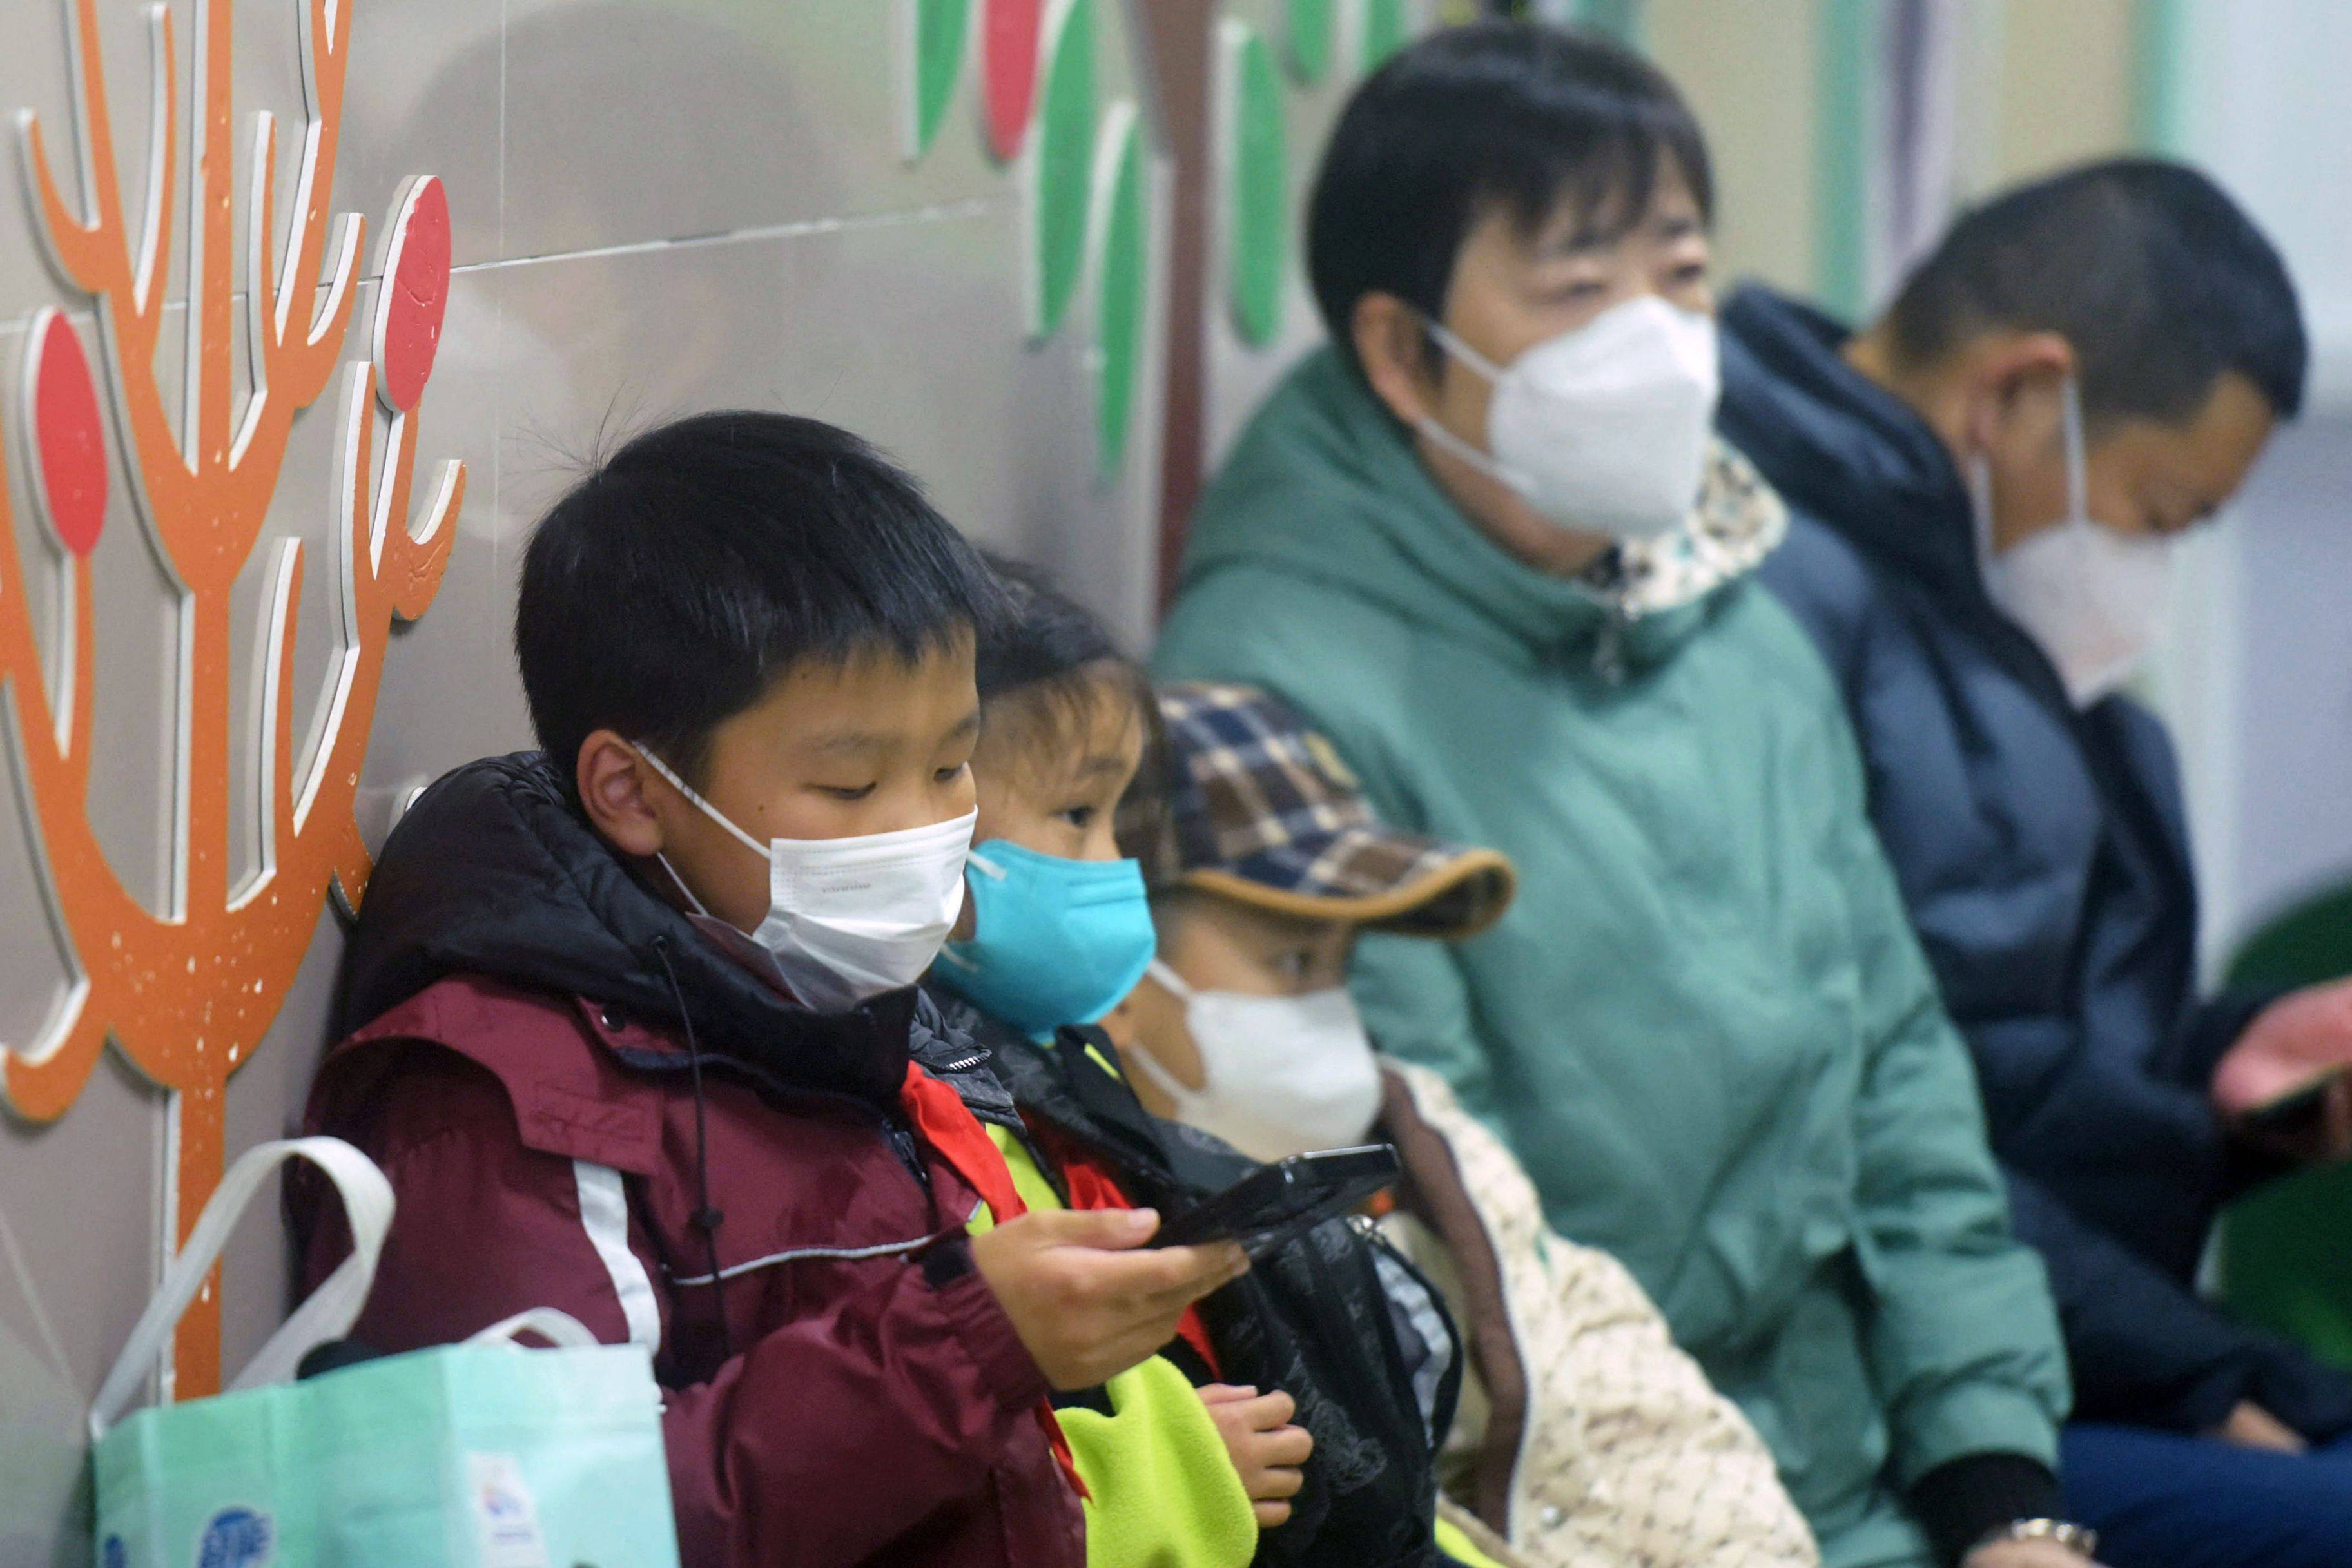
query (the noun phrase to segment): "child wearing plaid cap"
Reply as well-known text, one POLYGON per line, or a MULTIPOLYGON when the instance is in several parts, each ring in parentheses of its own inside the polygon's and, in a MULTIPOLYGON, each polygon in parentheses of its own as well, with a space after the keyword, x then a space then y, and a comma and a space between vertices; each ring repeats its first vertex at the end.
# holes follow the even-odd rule
POLYGON ((1469 1344, 1469 1368, 1440 1471, 1457 1521, 1497 1558, 1549 1568, 1602 1562, 1738 1568, 1796 1568, 1819 1562, 1811 1537, 1752 1428, 1673 1343, 1660 1313, 1620 1264, 1547 1230, 1534 1187, 1517 1161, 1427 1070, 1377 1058, 1344 985, 1358 937, 1468 941, 1501 916, 1516 892, 1513 867, 1500 855, 1393 831, 1376 819, 1334 748, 1276 699, 1251 688, 1202 683, 1160 690, 1169 785, 1151 860, 1160 952, 1146 980, 1108 1021, 1148 1107, 1212 1131, 1261 1158, 1382 1138, 1398 1147, 1406 1173, 1383 1228, 1442 1288, 1469 1344))

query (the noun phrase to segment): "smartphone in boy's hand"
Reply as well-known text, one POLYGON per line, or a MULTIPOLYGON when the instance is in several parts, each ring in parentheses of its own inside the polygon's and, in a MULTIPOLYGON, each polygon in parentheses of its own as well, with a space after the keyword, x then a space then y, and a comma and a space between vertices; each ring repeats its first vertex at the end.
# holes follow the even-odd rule
POLYGON ((1094 1387, 1149 1358, 1174 1337, 1184 1308, 1248 1270, 1248 1260, 1239 1246, 1227 1240, 1198 1246, 1144 1249, 1160 1223, 1154 1210, 1031 1211, 971 1239, 974 1264, 1051 1385, 1065 1392, 1094 1387))
POLYGON ((1158 1247, 1176 1247, 1231 1239, 1255 1256, 1327 1218, 1351 1211, 1396 1181, 1401 1166, 1393 1145, 1380 1144, 1305 1153, 1255 1168, 1228 1186, 1171 1217, 1150 1243, 1158 1247))

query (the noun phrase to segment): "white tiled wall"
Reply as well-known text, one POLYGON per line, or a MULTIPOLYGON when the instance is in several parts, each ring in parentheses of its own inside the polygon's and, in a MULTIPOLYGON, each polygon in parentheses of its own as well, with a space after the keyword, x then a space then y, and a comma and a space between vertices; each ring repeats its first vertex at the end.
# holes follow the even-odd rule
MULTIPOLYGON (((530 743, 508 643, 512 577, 530 522, 602 444, 667 415, 721 404, 767 405, 831 419, 872 437, 922 476, 950 516, 982 539, 1049 563, 1132 639, 1147 621, 1160 465, 1157 323, 1124 471, 1097 479, 1084 312, 1041 347, 1024 340, 1021 182, 982 152, 970 68, 935 147, 911 166, 898 144, 897 0, 344 0, 354 12, 335 205, 380 226, 404 176, 436 172, 450 193, 456 269, 443 346, 422 413, 422 461, 463 457, 471 480, 452 561, 429 614, 394 637, 356 813, 373 843, 404 788, 478 755, 530 743)), ((163 1097, 110 1054, 70 1112, 46 1128, 0 1119, 0 1563, 79 1560, 73 1517, 81 1409, 150 1291, 159 1255, 163 1097)), ((163 581, 124 507, 98 550, 100 753, 90 810, 121 875, 142 891, 160 884, 167 667, 163 581)), ((316 1063, 340 943, 337 917, 328 913, 272 1034, 229 1088, 231 1151, 285 1131, 316 1063)), ((11 776, 0 772, 0 1041, 24 1040, 46 1014, 62 970, 43 919, 11 776)), ((304 715, 331 649, 327 411, 300 418, 270 515, 270 530, 310 541, 296 680, 304 715)), ((234 0, 238 148, 256 108, 278 115, 282 199, 301 112, 295 0, 234 0)), ((0 172, 0 429, 21 435, 17 365, 26 316, 45 303, 88 310, 49 271, 31 231, 13 149, 0 172)), ((60 154, 73 147, 62 0, 0 0, 0 110, 37 110, 60 154)), ((282 1310, 286 1275, 276 1226, 259 1215, 228 1259, 225 1364, 235 1369, 282 1310)), ((148 118, 142 5, 98 0, 120 153, 134 202, 148 118)), ((1143 36, 1126 0, 1097 0, 1102 98, 1140 95, 1152 128, 1143 36)), ((13 446, 16 549, 0 572, 41 559, 13 446)), ((171 0, 186 93, 194 0, 171 0)), ((257 594, 248 570, 238 624, 257 594)), ((1156 239, 1165 239, 1165 161, 1156 239)))

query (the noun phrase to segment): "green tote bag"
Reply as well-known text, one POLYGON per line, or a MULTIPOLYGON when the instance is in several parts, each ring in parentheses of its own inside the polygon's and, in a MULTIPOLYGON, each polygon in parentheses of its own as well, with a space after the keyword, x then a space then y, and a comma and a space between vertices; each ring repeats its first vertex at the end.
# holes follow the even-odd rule
POLYGON ((95 1401, 90 1416, 100 1568, 675 1568, 678 1561, 660 1422, 660 1396, 643 1346, 602 1344, 576 1321, 549 1308, 521 1313, 461 1343, 358 1363, 297 1382, 289 1380, 310 1349, 346 1334, 364 1302, 394 1207, 390 1185, 364 1155, 337 1139, 308 1138, 258 1145, 234 1164, 163 1281, 95 1401), (353 1254, 287 1320, 227 1392, 213 1398, 143 1409, 123 1418, 242 1211, 282 1164, 296 1157, 320 1166, 341 1195, 354 1239, 353 1254), (522 1348, 516 1337, 528 1331, 554 1348, 522 1348))

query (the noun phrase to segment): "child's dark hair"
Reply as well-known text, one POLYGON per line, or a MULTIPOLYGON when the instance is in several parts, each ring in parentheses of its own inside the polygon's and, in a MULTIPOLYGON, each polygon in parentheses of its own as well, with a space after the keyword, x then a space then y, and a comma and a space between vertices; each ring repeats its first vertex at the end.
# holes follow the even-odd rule
POLYGON ((2139 416, 2178 424, 2195 416, 2223 373, 2234 371, 2253 383, 2278 419, 2293 419, 2304 401, 2309 350, 2296 290, 2277 251, 2247 214, 2214 182, 2191 168, 2159 159, 2129 156, 2092 163, 2006 193, 1960 215, 1931 256, 1907 279, 1887 318, 1897 355, 1913 364, 1932 363, 1980 334, 2001 329, 2056 331, 2075 350, 2083 406, 2094 421, 2139 416))
POLYGON ((1359 299, 1372 291, 1392 294, 1433 319, 1441 318, 1457 256, 1475 222, 1497 204, 1531 234, 1566 204, 1627 227, 1644 217, 1659 172, 1670 163, 1687 184, 1704 219, 1712 215, 1711 171, 1699 125, 1668 78, 1636 55, 1605 38, 1528 22, 1486 21, 1440 30, 1393 57, 1359 88, 1332 131, 1309 202, 1308 272, 1328 336, 1354 361, 1352 317, 1359 299))
POLYGON ((1001 587, 1005 608, 981 634, 975 672, 983 712, 983 742, 1042 750, 1068 743, 1073 731, 1089 721, 1106 691, 1121 698, 1141 732, 1144 758, 1119 818, 1149 821, 1161 798, 1162 728, 1149 677, 1091 613, 1053 587, 1048 577, 1035 567, 991 552, 982 552, 1001 587), (1006 698, 1023 699, 1017 709, 1006 706, 1006 698))
POLYGON ((915 481, 856 435, 815 420, 748 410, 685 417, 630 440, 562 498, 541 522, 525 552, 515 618, 515 648, 537 737, 568 782, 583 740, 602 727, 650 745, 689 778, 699 777, 712 729, 758 701, 782 672, 804 659, 838 664, 875 652, 909 663, 982 635, 1003 612, 1001 591, 977 553, 929 502, 915 481))

